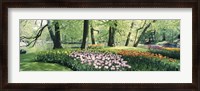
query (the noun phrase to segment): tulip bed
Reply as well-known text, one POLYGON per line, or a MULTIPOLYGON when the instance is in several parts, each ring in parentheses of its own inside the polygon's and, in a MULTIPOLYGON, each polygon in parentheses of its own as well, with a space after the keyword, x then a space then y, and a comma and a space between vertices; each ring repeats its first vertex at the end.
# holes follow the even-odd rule
POLYGON ((74 53, 70 54, 70 57, 76 58, 76 59, 81 61, 81 64, 87 64, 92 66, 96 68, 96 69, 107 70, 113 70, 113 71, 115 70, 120 71, 124 70, 128 70, 132 67, 126 63, 128 62, 126 61, 124 61, 121 55, 114 54, 110 53, 106 53, 94 52, 89 52, 85 51, 87 52, 72 52, 74 53))
POLYGON ((116 50, 100 49, 78 50, 70 49, 68 50, 57 50, 45 51, 38 53, 35 59, 35 60, 40 62, 57 63, 68 67, 75 71, 179 71, 180 69, 179 61, 178 59, 174 59, 170 57, 160 54, 149 52, 142 52, 134 50, 116 50))
POLYGON ((164 56, 165 56, 176 59, 180 59, 180 49, 178 48, 167 48, 163 47, 162 49, 150 49, 149 52, 156 54, 160 54, 164 56))
POLYGON ((179 61, 180 60, 173 59, 166 56, 164 56, 160 54, 155 54, 148 52, 142 52, 126 50, 121 50, 118 54, 124 55, 123 56, 124 60, 127 60, 130 65, 132 66, 131 70, 138 71, 176 71, 180 70, 179 61))

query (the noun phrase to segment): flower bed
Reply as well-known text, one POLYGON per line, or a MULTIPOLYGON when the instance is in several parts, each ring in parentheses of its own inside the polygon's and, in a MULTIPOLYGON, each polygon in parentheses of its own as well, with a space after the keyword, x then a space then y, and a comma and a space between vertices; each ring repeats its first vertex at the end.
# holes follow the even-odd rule
POLYGON ((77 50, 76 52, 71 50, 64 50, 66 51, 58 50, 54 51, 54 50, 52 51, 47 51, 38 53, 38 54, 35 60, 37 61, 44 62, 52 63, 56 63, 67 66, 68 67, 75 71, 126 71, 130 70, 131 66, 127 64, 127 61, 124 61, 121 57, 120 55, 119 55, 108 53, 89 52, 77 50))
POLYGON ((134 56, 132 57, 141 56, 151 58, 157 58, 161 60, 166 59, 168 59, 170 63, 171 62, 173 62, 177 61, 171 58, 169 58, 160 54, 155 54, 148 52, 132 51, 133 50, 122 50, 119 52, 117 53, 124 56, 134 56))
POLYGON ((180 70, 180 68, 179 61, 159 54, 155 54, 148 52, 142 52, 131 50, 104 50, 102 49, 94 50, 90 49, 92 50, 57 50, 47 51, 41 52, 37 54, 36 61, 52 63, 57 63, 66 66, 75 71, 175 71, 180 70))
POLYGON ((180 48, 175 48, 163 47, 164 50, 173 51, 180 52, 180 48))
POLYGON ((133 68, 130 69, 133 71, 178 71, 180 70, 180 66, 179 62, 168 62, 167 59, 159 60, 161 59, 155 58, 150 58, 142 56, 123 56, 124 60, 127 60, 129 65, 133 68))
POLYGON ((130 50, 121 50, 121 51, 117 53, 121 55, 122 55, 125 61, 126 59, 130 65, 131 66, 132 66, 131 70, 140 71, 176 71, 180 70, 179 61, 171 58, 165 57, 167 56, 163 56, 160 54, 155 54, 147 52, 142 52, 130 50))
POLYGON ((108 53, 104 53, 96 52, 98 53, 92 52, 75 52, 71 54, 70 53, 70 57, 72 57, 80 60, 82 64, 86 64, 91 65, 97 69, 101 69, 114 70, 127 70, 132 67, 126 63, 128 62, 126 61, 124 61, 121 55, 114 54, 108 53))
POLYGON ((164 48, 163 50, 159 50, 153 49, 155 50, 149 50, 150 53, 159 54, 164 55, 162 56, 166 56, 170 58, 176 59, 180 59, 180 49, 164 48))

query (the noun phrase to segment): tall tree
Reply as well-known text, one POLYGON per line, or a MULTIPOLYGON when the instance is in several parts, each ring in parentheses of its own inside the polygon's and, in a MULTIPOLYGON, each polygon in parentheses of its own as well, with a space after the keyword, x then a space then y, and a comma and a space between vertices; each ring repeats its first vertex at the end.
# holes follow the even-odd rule
POLYGON ((94 29, 92 25, 91 24, 91 29, 90 34, 91 32, 91 38, 92 44, 95 44, 94 31, 94 29))
POLYGON ((55 43, 53 49, 62 48, 60 40, 60 32, 59 27, 60 29, 59 24, 59 22, 57 21, 56 20, 54 25, 55 29, 55 41, 54 39, 55 43))
POLYGON ((54 45, 55 43, 55 37, 52 25, 50 20, 47 20, 48 29, 50 37, 53 42, 54 45))
POLYGON ((147 30, 152 24, 153 23, 157 21, 155 20, 154 20, 148 24, 143 30, 141 34, 136 42, 133 46, 133 47, 137 47, 141 39, 144 35, 147 30))
POLYGON ((131 31, 133 27, 134 23, 133 21, 131 24, 130 30, 127 37, 126 41, 125 46, 128 46, 131 34, 131 31))
POLYGON ((60 29, 58 21, 53 21, 53 22, 52 24, 50 20, 47 20, 48 30, 51 38, 53 42, 53 49, 57 49, 62 48, 60 40, 60 32, 59 27, 60 29), (54 26, 54 30, 53 32, 53 28, 54 26))
POLYGON ((109 33, 108 46, 113 47, 115 46, 115 33, 117 29, 117 21, 116 20, 114 21, 110 21, 114 23, 109 27, 109 33))
POLYGON ((136 42, 136 40, 138 35, 138 31, 141 29, 143 29, 146 24, 146 20, 145 20, 143 25, 141 26, 143 27, 141 27, 137 29, 136 28, 136 33, 134 41, 134 45, 136 42))
POLYGON ((86 49, 87 38, 88 34, 89 26, 89 20, 84 20, 83 34, 82 42, 81 47, 81 49, 86 49))
MULTIPOLYGON (((43 27, 43 20, 41 20, 41 23, 37 33, 36 32, 36 36, 32 37, 29 37, 21 36, 20 39, 25 39, 23 38, 28 39, 34 39, 30 42, 29 42, 27 46, 31 45, 33 43, 32 47, 33 46, 34 46, 36 42, 41 35, 43 31, 45 28, 46 27, 48 27, 49 33, 54 45, 53 49, 62 48, 60 40, 60 32, 59 27, 60 29, 59 24, 59 22, 57 21, 52 21, 53 23, 52 22, 51 24, 51 20, 47 20, 47 25, 46 23, 43 27), (53 26, 55 28, 53 32, 53 26)), ((36 25, 37 21, 36 19, 35 23, 36 25)))

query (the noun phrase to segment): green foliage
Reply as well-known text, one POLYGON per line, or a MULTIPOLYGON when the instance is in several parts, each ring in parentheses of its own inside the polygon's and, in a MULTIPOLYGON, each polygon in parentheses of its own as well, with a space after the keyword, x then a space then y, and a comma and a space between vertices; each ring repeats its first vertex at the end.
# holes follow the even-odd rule
MULTIPOLYGON (((108 31, 110 26, 114 26, 114 23, 117 23, 117 30, 115 36, 115 41, 117 46, 121 46, 124 45, 128 34, 130 32, 132 33, 130 37, 130 45, 133 45, 133 41, 139 37, 140 36, 143 29, 139 30, 138 33, 137 37, 134 36, 136 36, 136 32, 135 30, 139 28, 143 25, 145 20, 94 20, 90 20, 90 27, 91 29, 91 25, 96 31, 94 31, 94 34, 96 43, 101 44, 106 44, 108 40, 108 31), (133 23, 133 27, 131 29, 131 23, 133 23)), ((156 30, 155 39, 155 43, 161 41, 163 33, 166 33, 166 41, 168 41, 173 42, 180 33, 180 20, 156 20, 156 22, 154 23, 152 23, 152 25, 147 31, 142 39, 140 43, 144 43, 145 41, 145 36, 148 37, 151 31, 152 31, 156 30)), ((72 43, 76 42, 77 43, 81 43, 82 39, 83 31, 82 32, 83 26, 83 20, 50 20, 52 26, 55 22, 58 22, 60 26, 61 40, 62 43, 72 43)), ((42 25, 46 24, 47 23, 46 20, 20 20, 20 36, 24 36, 28 37, 36 35, 39 28, 41 24, 41 21, 43 21, 42 25)), ((39 39, 44 40, 51 41, 48 30, 46 27, 39 39)), ((89 32, 88 43, 91 43, 90 33, 89 32)), ((147 23, 152 22, 152 20, 146 20, 147 21, 146 24, 149 24, 147 23)))
POLYGON ((156 42, 158 42, 162 40, 162 36, 164 32, 166 36, 166 41, 168 41, 173 42, 180 33, 180 20, 157 20, 156 22, 152 24, 152 26, 150 30, 153 31, 151 30, 156 30, 156 42))
POLYGON ((61 41, 65 43, 66 42, 80 42, 82 38, 82 36, 83 30, 82 32, 83 26, 83 20, 59 20, 60 24, 61 37, 61 41))

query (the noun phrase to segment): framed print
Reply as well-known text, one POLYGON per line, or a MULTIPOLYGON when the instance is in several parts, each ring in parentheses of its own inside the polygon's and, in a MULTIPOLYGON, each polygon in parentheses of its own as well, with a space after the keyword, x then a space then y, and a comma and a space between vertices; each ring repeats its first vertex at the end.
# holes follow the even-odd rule
POLYGON ((106 1, 92 1, 88 0, 82 1, 48 1, 25 1, 2 1, 2 35, 1 48, 2 52, 1 71, 2 75, 1 82, 1 89, 5 90, 12 89, 37 89, 46 90, 43 88, 50 89, 102 89, 119 88, 146 91, 150 89, 157 91, 161 89, 168 91, 170 90, 179 91, 199 91, 199 81, 198 61, 199 43, 198 39, 199 29, 198 24, 199 2, 194 0, 192 1, 183 0, 167 1, 158 0, 146 1, 127 1, 115 1, 110 0, 106 1))

